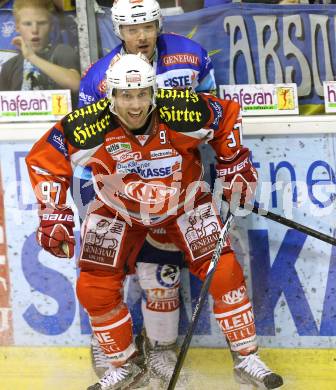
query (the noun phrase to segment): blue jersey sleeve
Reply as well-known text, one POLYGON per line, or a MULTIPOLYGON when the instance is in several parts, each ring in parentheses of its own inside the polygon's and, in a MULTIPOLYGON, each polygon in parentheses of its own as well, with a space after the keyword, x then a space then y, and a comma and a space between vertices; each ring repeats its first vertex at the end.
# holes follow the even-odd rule
POLYGON ((101 98, 94 84, 94 81, 90 71, 93 68, 90 68, 90 69, 82 79, 81 78, 79 90, 78 107, 80 108, 82 107, 93 103, 101 98))
POLYGON ((106 93, 105 73, 109 66, 113 58, 116 54, 120 52, 122 46, 120 45, 107 55, 102 58, 92 65, 88 70, 81 80, 79 89, 79 93, 78 106, 79 108, 93 103, 105 97, 106 93))
POLYGON ((196 89, 197 92, 215 92, 216 90, 216 83, 214 73, 214 68, 210 57, 207 52, 203 47, 202 50, 202 59, 201 68, 198 79, 199 84, 196 89))

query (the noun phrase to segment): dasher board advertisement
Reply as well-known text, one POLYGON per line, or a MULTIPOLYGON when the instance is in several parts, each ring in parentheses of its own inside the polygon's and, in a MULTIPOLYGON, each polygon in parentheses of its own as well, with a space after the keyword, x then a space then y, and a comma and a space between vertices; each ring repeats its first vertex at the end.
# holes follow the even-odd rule
POLYGON ((325 81, 324 83, 323 81, 324 94, 325 112, 328 113, 335 113, 336 111, 336 81, 325 81))
POLYGON ((70 90, 36 90, 32 91, 4 91, 0 92, 0 122, 52 121, 60 119, 72 110, 70 90))
POLYGON ((219 95, 222 99, 235 100, 241 105, 241 112, 243 116, 268 115, 287 115, 298 114, 298 98, 297 87, 295 83, 289 83, 287 84, 250 84, 228 85, 219 85, 219 95))

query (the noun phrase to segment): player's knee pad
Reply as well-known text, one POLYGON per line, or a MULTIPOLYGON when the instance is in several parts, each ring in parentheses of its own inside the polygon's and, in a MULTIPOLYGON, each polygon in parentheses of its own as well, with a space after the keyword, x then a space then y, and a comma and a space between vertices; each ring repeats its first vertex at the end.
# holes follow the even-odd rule
MULTIPOLYGON (((223 296, 227 293, 234 290, 238 289, 245 284, 243 270, 235 256, 234 252, 229 252, 222 255, 221 256, 215 270, 212 281, 210 286, 209 291, 215 301, 219 300, 221 301, 223 296)), ((207 264, 206 271, 208 268, 207 264)))
POLYGON ((122 297, 121 293, 122 287, 122 282, 120 276, 111 275, 110 273, 102 274, 96 274, 89 272, 81 272, 77 282, 76 291, 79 301, 89 314, 92 317, 103 316, 108 313, 113 312, 122 302, 122 297))

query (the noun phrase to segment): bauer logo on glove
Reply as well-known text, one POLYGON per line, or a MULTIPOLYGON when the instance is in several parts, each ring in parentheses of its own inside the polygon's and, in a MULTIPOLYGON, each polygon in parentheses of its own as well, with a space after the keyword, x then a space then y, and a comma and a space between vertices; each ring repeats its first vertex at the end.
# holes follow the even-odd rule
POLYGON ((223 189, 225 199, 230 202, 234 194, 240 195, 240 203, 241 205, 253 198, 255 192, 258 176, 256 169, 252 165, 250 158, 250 152, 248 148, 243 148, 238 151, 238 153, 230 159, 226 159, 218 156, 218 162, 216 165, 216 170, 217 178, 220 178, 223 189))
POLYGON ((48 206, 39 212, 40 221, 40 225, 37 232, 37 239, 40 246, 55 256, 63 258, 73 258, 75 242, 73 231, 74 225, 74 216, 70 207, 61 207, 57 206, 57 208, 48 206))

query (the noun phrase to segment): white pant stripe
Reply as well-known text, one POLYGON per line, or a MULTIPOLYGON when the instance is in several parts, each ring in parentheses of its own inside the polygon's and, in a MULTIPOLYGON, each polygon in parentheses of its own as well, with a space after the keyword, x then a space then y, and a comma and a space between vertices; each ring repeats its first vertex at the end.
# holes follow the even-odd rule
POLYGON ((215 314, 215 316, 217 319, 221 318, 228 317, 246 310, 253 306, 251 304, 250 302, 245 305, 234 310, 227 312, 223 313, 215 314))
POLYGON ((101 332, 99 331, 104 331, 112 329, 118 327, 129 320, 131 317, 130 313, 129 312, 126 316, 117 322, 106 326, 102 326, 100 327, 99 325, 93 326, 92 327, 93 330, 96 331, 101 332))

